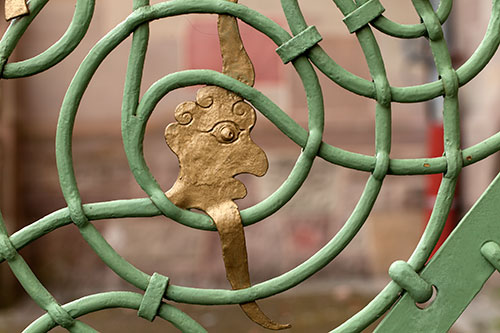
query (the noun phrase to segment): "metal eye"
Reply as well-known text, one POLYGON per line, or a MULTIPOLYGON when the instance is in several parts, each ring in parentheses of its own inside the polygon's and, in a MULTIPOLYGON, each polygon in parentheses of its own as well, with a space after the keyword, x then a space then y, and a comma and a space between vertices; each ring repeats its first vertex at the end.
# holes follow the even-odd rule
POLYGON ((221 137, 224 141, 228 141, 228 142, 232 141, 235 137, 235 134, 232 129, 231 129, 227 127, 223 127, 220 132, 221 133, 221 137))
POLYGON ((224 122, 216 125, 213 130, 212 133, 220 143, 231 143, 237 140, 239 135, 239 130, 235 125, 234 123, 230 122, 224 122))

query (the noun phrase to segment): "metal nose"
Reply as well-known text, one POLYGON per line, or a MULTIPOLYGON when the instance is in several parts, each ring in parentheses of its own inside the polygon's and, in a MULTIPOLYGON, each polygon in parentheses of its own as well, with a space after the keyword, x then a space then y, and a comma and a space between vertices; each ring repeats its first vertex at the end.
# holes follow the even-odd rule
POLYGON ((259 177, 265 175, 268 169, 268 161, 267 157, 265 153, 250 137, 248 133, 242 133, 240 139, 242 144, 238 147, 241 153, 240 157, 240 162, 237 174, 245 173, 252 174, 259 177))

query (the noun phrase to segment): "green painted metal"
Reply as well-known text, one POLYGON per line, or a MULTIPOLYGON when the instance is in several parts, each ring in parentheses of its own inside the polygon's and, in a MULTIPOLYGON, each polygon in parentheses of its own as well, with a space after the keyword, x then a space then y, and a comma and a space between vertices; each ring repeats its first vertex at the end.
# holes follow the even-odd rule
POLYGON ((367 1, 345 16, 343 20, 347 27, 350 33, 354 33, 374 20, 380 16, 386 10, 378 0, 370 0, 367 1))
POLYGON ((427 282, 419 275, 415 271, 409 264, 403 261, 399 260, 391 265, 389 269, 389 275, 394 282, 395 282, 411 296, 416 302, 423 303, 428 301, 431 297, 433 292, 432 289, 432 285, 427 282))
MULTIPOLYGON (((442 0, 435 12, 428 0, 411 0, 423 23, 412 25, 399 24, 383 16, 384 9, 377 0, 332 0, 343 14, 349 32, 356 34, 369 68, 371 80, 360 78, 336 64, 320 46, 321 34, 305 21, 297 0, 281 0, 292 35, 267 17, 242 5, 222 0, 174 0, 151 5, 149 0, 133 0, 132 13, 97 43, 79 67, 68 89, 61 108, 56 137, 56 156, 61 187, 68 207, 52 213, 9 236, 0 215, 0 262, 6 261, 26 291, 47 314, 32 323, 25 332, 45 332, 59 325, 71 332, 96 332, 77 318, 88 313, 116 307, 136 309, 139 315, 150 321, 159 316, 184 332, 205 332, 203 327, 166 301, 208 305, 239 304, 271 296, 296 286, 326 266, 346 247, 361 228, 369 215, 387 174, 408 175, 443 173, 443 178, 428 225, 412 255, 406 262, 398 261, 392 265, 389 274, 393 280, 362 310, 332 332, 361 332, 396 303, 376 332, 446 332, 495 269, 500 267, 500 235, 494 225, 500 188, 498 177, 430 263, 426 264, 444 226, 461 169, 479 161, 500 150, 500 132, 476 145, 462 150, 460 144, 458 91, 484 69, 500 45, 500 0, 494 0, 488 29, 476 52, 458 70, 453 68, 441 27, 451 12, 453 0, 442 0), (95 227, 93 221, 112 218, 165 216, 192 228, 215 231, 215 226, 208 216, 177 208, 167 199, 145 162, 142 146, 147 122, 157 103, 175 89, 200 84, 212 84, 228 89, 244 97, 285 135, 303 149, 290 174, 279 189, 261 202, 240 212, 244 226, 262 221, 285 205, 299 189, 307 177, 316 155, 333 164, 371 173, 356 207, 339 232, 313 256, 289 272, 243 290, 223 290, 192 288, 170 284, 170 279, 155 273, 151 276, 135 267, 119 255, 106 241, 95 227), (155 83, 141 97, 140 86, 149 37, 149 22, 192 13, 233 15, 271 39, 285 63, 290 62, 301 78, 306 95, 309 113, 307 130, 301 127, 266 96, 255 89, 220 73, 208 70, 193 70, 167 74, 155 83), (144 198, 84 204, 80 196, 72 161, 72 132, 80 102, 93 75, 105 58, 130 35, 132 40, 122 103, 122 137, 131 171, 148 197, 144 198), (88 296, 61 306, 36 277, 17 251, 51 231, 72 223, 76 225, 82 236, 102 260, 122 278, 145 293, 113 292, 88 296), (375 100, 375 156, 369 156, 340 149, 322 141, 324 121, 322 92, 314 66, 338 85, 352 92, 375 100), (443 95, 445 156, 439 158, 391 159, 391 128, 392 102, 413 103, 430 100, 443 95), (384 33, 399 38, 428 38, 439 76, 438 81, 411 87, 393 87, 388 81, 382 55, 370 25, 384 33), (437 298, 425 309, 418 308, 414 302, 425 302, 432 294, 432 284, 437 290, 437 298), (450 271, 459 272, 452 281, 448 277, 450 271)), ((39 56, 16 63, 7 62, 22 35, 49 0, 31 0, 29 15, 13 21, 0 42, 0 66, 2 79, 11 79, 38 74, 59 63, 76 48, 85 35, 93 15, 95 0, 78 0, 72 22, 62 38, 39 56)))
POLYGON ((447 332, 455 321, 480 290, 485 282, 496 269, 492 262, 497 263, 500 258, 499 248, 497 243, 500 238, 500 230, 498 226, 498 217, 500 213, 500 207, 498 203, 500 199, 500 174, 463 219, 445 243, 420 273, 420 277, 436 288, 437 294, 432 303, 423 309, 418 307, 408 291, 400 300, 377 328, 376 332, 447 332))
POLYGON ((29 5, 31 14, 27 17, 20 19, 16 23, 11 25, 0 42, 0 48, 2 51, 0 57, 2 68, 2 78, 7 79, 24 77, 36 74, 46 70, 60 62, 76 48, 85 35, 91 21, 95 4, 95 0, 77 1, 73 18, 67 30, 61 38, 44 52, 32 58, 20 62, 4 64, 15 48, 19 40, 32 21, 43 8, 47 4, 48 0, 32 0, 29 5))
POLYGON ((165 292, 168 285, 169 278, 157 273, 154 273, 151 277, 150 281, 141 302, 141 304, 138 310, 138 316, 146 319, 150 321, 153 321, 160 306, 165 292))
POLYGON ((281 58, 284 64, 286 64, 303 54, 322 40, 322 38, 315 26, 310 26, 277 48, 276 51, 281 58))

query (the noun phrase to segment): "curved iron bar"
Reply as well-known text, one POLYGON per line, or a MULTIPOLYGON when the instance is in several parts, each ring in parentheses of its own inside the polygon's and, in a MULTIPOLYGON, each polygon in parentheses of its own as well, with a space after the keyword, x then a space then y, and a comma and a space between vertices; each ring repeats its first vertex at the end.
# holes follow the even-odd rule
MULTIPOLYGON (((71 313, 74 318, 77 318, 87 314, 105 309, 116 308, 124 308, 138 310, 142 301, 143 295, 132 292, 123 292, 116 291, 112 292, 108 292, 87 296, 71 302, 62 306, 67 311, 71 313)), ((172 323, 175 327, 184 332, 190 332, 197 333, 206 332, 206 330, 189 316, 180 310, 169 304, 163 303, 160 307, 157 316, 172 323)), ((30 324, 23 332, 28 333, 46 332, 58 326, 47 313, 30 324)))
POLYGON ((29 59, 13 63, 6 63, 7 59, 12 53, 21 37, 33 20, 43 8, 47 4, 48 0, 33 0, 28 3, 30 12, 28 16, 17 19, 13 21, 0 42, 0 61, 3 65, 3 69, 0 76, 5 79, 10 79, 24 77, 34 75, 44 71, 52 67, 60 62, 72 52, 79 44, 85 35, 90 24, 94 10, 95 4, 95 0, 78 0, 76 6, 73 18, 68 28, 62 37, 45 51, 38 55, 29 59))
MULTIPOLYGON (((457 75, 451 64, 450 54, 440 25, 436 24, 437 18, 429 2, 422 0, 413 0, 414 5, 425 24, 430 38, 430 44, 438 73, 443 77, 444 101, 443 119, 444 127, 444 145, 448 168, 441 182, 434 207, 426 228, 418 244, 408 262, 418 273, 428 259, 440 236, 445 224, 454 196, 449 194, 455 192, 457 182, 462 166, 462 162, 460 146, 460 126, 458 100, 458 93, 459 87, 457 75)), ((332 332, 356 332, 365 328, 378 318, 396 301, 401 289, 392 281, 370 304, 332 332)), ((337 4, 341 9, 351 3, 349 0, 338 0, 337 4)))
POLYGON ((61 306, 52 295, 42 284, 35 275, 21 255, 19 254, 10 241, 8 235, 2 216, 0 215, 0 257, 6 260, 11 270, 29 296, 35 301, 38 306, 48 313, 47 315, 64 327, 73 329, 76 331, 97 332, 89 326, 79 321, 74 320, 61 306))
MULTIPOLYGON (((73 125, 79 102, 93 74, 106 55, 123 40, 138 26, 148 20, 156 19, 164 16, 177 15, 193 12, 209 12, 217 10, 219 14, 242 15, 251 13, 255 18, 248 22, 264 32, 277 42, 282 43, 291 37, 283 29, 263 16, 240 5, 228 2, 222 6, 217 1, 208 1, 203 4, 196 2, 175 0, 167 3, 162 3, 146 8, 141 8, 137 10, 125 21, 114 29, 95 46, 84 60, 70 86, 62 105, 56 138, 56 156, 60 178, 61 187, 69 208, 73 215, 84 216, 81 207, 81 201, 74 173, 71 153, 72 147, 71 137, 73 125)), ((305 59, 298 58, 294 63, 299 73, 308 80, 306 87, 310 109, 315 111, 311 113, 310 121, 312 127, 307 140, 309 147, 305 149, 299 158, 296 167, 300 177, 294 177, 293 183, 289 182, 284 184, 283 190, 277 190, 282 198, 272 196, 264 205, 269 207, 267 215, 273 213, 287 197, 291 197, 292 193, 305 179, 321 142, 322 128, 322 101, 318 83, 310 65, 305 59)), ((222 85, 232 82, 228 88, 249 98, 247 99, 259 108, 261 101, 256 99, 249 86, 243 86, 233 79, 227 77, 225 81, 219 80, 222 85)), ((194 218, 197 214, 171 206, 169 216, 177 220, 187 222, 190 217, 194 218)), ((167 200, 162 192, 156 191, 157 200, 167 200)), ((289 121, 281 111, 283 121, 289 121)), ((203 76, 209 79, 217 75, 213 72, 213 76, 203 76)))
MULTIPOLYGON (((373 173, 354 211, 344 226, 330 242, 307 261, 287 273, 244 290, 214 290, 169 286, 165 297, 179 302, 202 304, 236 304, 270 296, 293 287, 319 270, 335 258, 357 233, 366 219, 377 197, 385 174, 423 174, 444 172, 444 176, 428 226, 409 261, 416 271, 422 268, 439 236, 451 204, 457 177, 462 167, 475 163, 500 149, 500 134, 498 133, 476 145, 461 151, 460 146, 457 91, 483 69, 496 51, 500 42, 500 0, 494 0, 492 14, 486 35, 477 50, 460 69, 453 71, 445 40, 439 34, 440 27, 450 13, 452 0, 443 0, 436 14, 426 0, 413 0, 417 12, 423 19, 423 23, 416 25, 400 25, 381 16, 372 23, 376 28, 394 37, 413 38, 429 35, 438 73, 445 79, 414 87, 389 87, 382 62, 376 63, 377 59, 367 59, 374 83, 355 76, 334 63, 317 45, 306 54, 321 71, 332 65, 331 71, 325 74, 341 86, 358 94, 377 99, 376 124, 376 157, 346 151, 321 142, 322 116, 310 116, 311 129, 308 143, 308 133, 259 92, 251 89, 246 90, 222 75, 202 70, 204 83, 214 82, 218 85, 231 87, 257 106, 263 99, 265 107, 258 109, 295 142, 304 147, 309 166, 316 155, 335 164, 373 173), (440 95, 445 96, 445 157, 426 159, 389 159, 390 135, 386 124, 390 122, 390 105, 391 101, 409 103, 432 99, 440 95), (278 110, 275 120, 268 110, 278 110)), ((153 194, 150 199, 137 199, 82 205, 72 170, 71 149, 71 135, 74 114, 62 115, 58 127, 59 147, 57 153, 61 176, 61 183, 69 207, 57 211, 8 237, 4 224, 0 220, 0 235, 3 254, 14 272, 30 295, 49 313, 57 303, 36 278, 16 251, 35 239, 72 221, 78 225, 82 235, 107 264, 123 278, 144 291, 150 278, 118 255, 89 221, 107 218, 159 215, 161 211, 176 218, 175 208, 165 210, 153 194)), ((245 7, 221 1, 207 0, 202 2, 187 0, 175 0, 168 3, 149 6, 148 0, 134 0, 134 13, 108 35, 110 44, 98 43, 91 53, 100 45, 102 53, 81 67, 71 85, 63 106, 69 109, 78 107, 82 95, 68 94, 73 87, 83 93, 100 61, 130 33, 135 30, 128 73, 140 74, 125 87, 124 105, 125 123, 138 121, 135 110, 139 103, 138 86, 147 44, 147 22, 163 16, 211 12, 236 16, 267 35, 279 46, 292 37, 273 22, 245 7), (91 70, 89 75, 81 74, 84 70, 91 70)), ((81 10, 87 14, 78 22, 77 7, 72 23, 63 38, 41 55, 23 62, 5 65, 6 61, 23 32, 48 0, 33 0, 31 15, 13 24, 0 43, 0 62, 4 67, 4 78, 32 75, 49 68, 59 62, 77 46, 85 33, 93 11, 93 1, 87 1, 81 10), (81 30, 73 27, 79 22, 83 25, 81 30)), ((333 332, 355 332, 367 326, 397 299, 400 288, 391 282, 367 307, 333 332)), ((297 191, 309 171, 302 168, 299 184, 293 184, 274 204, 255 206, 242 212, 242 218, 245 225, 257 222, 277 210, 297 191)), ((282 0, 284 10, 294 35, 307 27, 296 0, 282 0)), ((369 27, 357 32, 361 45, 367 56, 378 53, 378 47, 369 27)), ((188 225, 202 229, 214 229, 209 218, 187 214, 188 225)), ((356 8, 354 2, 347 0, 334 0, 344 14, 356 8)), ((318 94, 311 89, 307 95, 310 106, 323 108, 316 100, 322 96, 317 85, 318 94)), ((299 73, 311 65, 302 57, 294 63, 299 73)), ((177 73, 179 78, 189 83, 189 74, 177 73)), ((125 146, 131 144, 127 135, 123 136, 125 146)), ((141 120, 146 121, 155 103, 141 120)), ((306 91, 312 77, 307 73, 306 91)), ((85 324, 75 321, 75 329, 85 324)), ((96 301, 94 307, 103 306, 101 301, 96 301)), ((134 135, 142 136, 144 128, 134 135)), ((156 95, 160 99, 167 92, 156 95)), ((143 298, 136 294, 137 301, 143 298)))
MULTIPOLYGON (((458 77, 459 85, 463 86, 476 76, 487 64, 495 53, 500 44, 500 35, 497 33, 500 29, 500 0, 493 0, 492 12, 486 34, 477 49, 469 59, 456 71, 458 77)), ((375 98, 375 89, 372 82, 351 73, 338 65, 318 44, 309 51, 308 56, 314 65, 333 81, 343 88, 352 92, 358 95, 370 98, 375 98)), ((425 101, 438 97, 444 93, 442 80, 438 80, 433 82, 415 86, 403 87, 391 87, 392 102, 407 103, 413 103, 425 101)), ((297 0, 287 0, 282 2, 282 7, 289 19, 290 25, 294 27, 293 33, 296 34, 308 27, 298 4, 297 0)))
MULTIPOLYGON (((416 38, 424 36, 427 32, 423 23, 417 24, 401 24, 393 21, 382 15, 380 17, 371 22, 371 25, 380 31, 390 36, 394 37, 407 39, 416 38)), ((442 0, 439 5, 436 11, 436 15, 437 15, 441 24, 445 23, 451 12, 453 4, 453 0, 442 0)), ((367 2, 369 0, 361 0, 360 4, 367 2)))

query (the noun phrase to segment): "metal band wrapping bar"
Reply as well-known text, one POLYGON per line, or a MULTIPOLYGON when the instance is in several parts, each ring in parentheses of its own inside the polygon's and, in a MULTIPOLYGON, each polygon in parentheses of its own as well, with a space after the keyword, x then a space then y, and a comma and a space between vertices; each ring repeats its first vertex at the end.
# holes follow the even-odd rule
POLYGON ((142 300, 138 312, 138 316, 147 319, 145 320, 153 321, 157 314, 161 304, 164 295, 165 295, 169 280, 169 278, 155 272, 151 277, 151 278, 142 300))
POLYGON ((293 60, 306 52, 322 40, 322 38, 315 26, 310 26, 280 46, 275 50, 285 64, 293 60))
POLYGON ((378 0, 369 0, 344 17, 343 21, 347 27, 350 33, 354 33, 363 27, 367 25, 372 21, 379 17, 386 10, 378 0))

